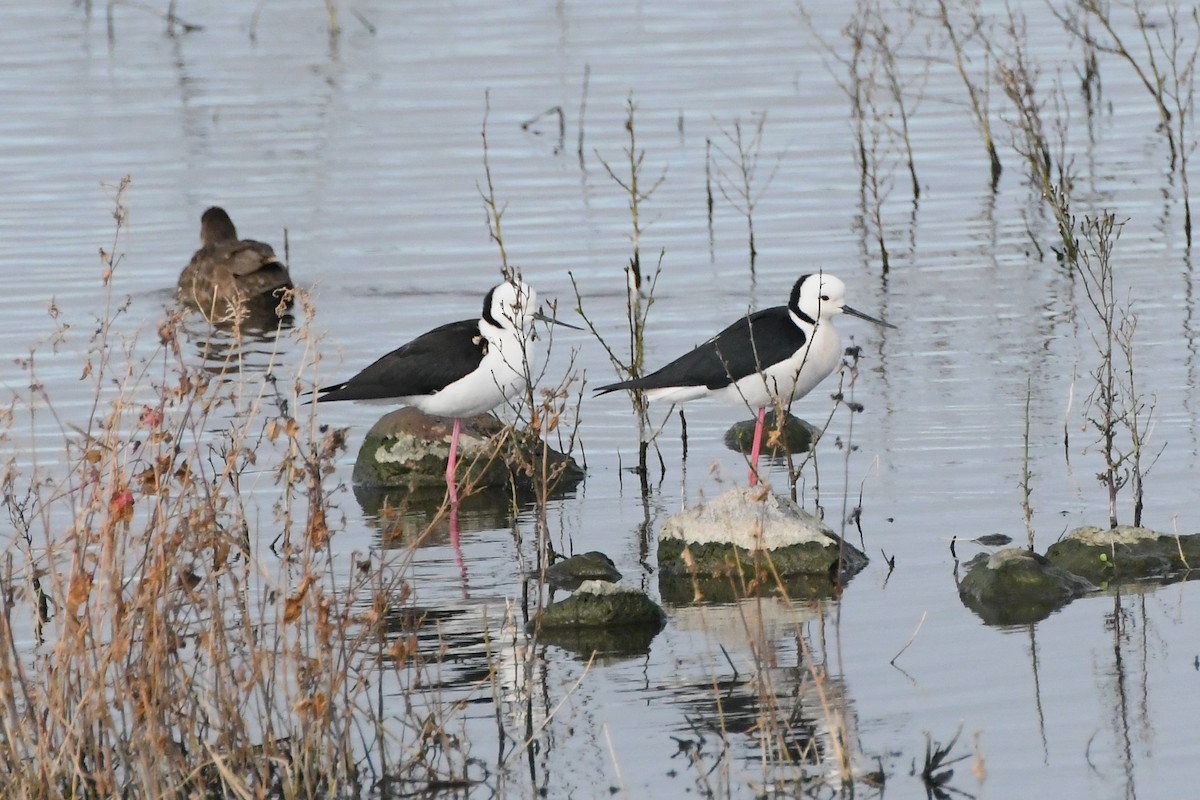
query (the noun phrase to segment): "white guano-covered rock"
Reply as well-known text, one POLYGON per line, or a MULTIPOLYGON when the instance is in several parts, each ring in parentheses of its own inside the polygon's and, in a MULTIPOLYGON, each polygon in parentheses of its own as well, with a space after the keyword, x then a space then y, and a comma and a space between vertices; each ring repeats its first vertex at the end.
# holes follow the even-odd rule
POLYGON ((818 518, 802 510, 788 498, 781 497, 760 486, 731 489, 702 504, 672 516, 662 527, 659 537, 661 541, 679 540, 691 545, 716 543, 736 546, 749 551, 770 550, 804 544, 830 545, 839 542, 836 534, 818 518))

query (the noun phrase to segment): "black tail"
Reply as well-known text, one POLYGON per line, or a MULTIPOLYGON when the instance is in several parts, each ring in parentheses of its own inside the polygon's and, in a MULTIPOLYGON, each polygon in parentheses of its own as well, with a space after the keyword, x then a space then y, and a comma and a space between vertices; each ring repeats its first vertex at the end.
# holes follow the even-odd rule
POLYGON ((640 386, 641 380, 628 380, 599 387, 594 390, 594 396, 599 396, 621 390, 630 390, 644 388, 640 386))
POLYGON ((318 401, 323 402, 350 399, 355 398, 343 396, 336 396, 348 385, 345 383, 341 383, 330 386, 314 389, 307 399, 301 405, 307 405, 318 401))

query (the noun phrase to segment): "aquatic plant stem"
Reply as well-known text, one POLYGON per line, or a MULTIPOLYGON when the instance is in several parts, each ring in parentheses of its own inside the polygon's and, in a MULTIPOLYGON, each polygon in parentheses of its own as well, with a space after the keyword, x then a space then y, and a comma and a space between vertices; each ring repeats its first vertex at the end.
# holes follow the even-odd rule
POLYGON ((1024 425, 1022 471, 1021 485, 1022 491, 1022 504, 1023 516, 1027 534, 1027 546, 1030 551, 1034 551, 1034 530, 1032 525, 1033 511, 1030 501, 1032 489, 1031 485, 1030 452, 1031 401, 1032 389, 1032 379, 1027 376, 1027 383, 1024 407, 1024 425))
MULTIPOLYGON (((982 90, 968 75, 963 50, 963 43, 950 19, 945 0, 938 0, 939 18, 948 36, 955 58, 956 69, 966 88, 974 119, 989 158, 991 174, 991 187, 994 192, 997 188, 1002 172, 1002 165, 998 155, 991 127, 987 103, 986 82, 982 90)), ((982 20, 973 16, 974 30, 982 27, 982 20)))

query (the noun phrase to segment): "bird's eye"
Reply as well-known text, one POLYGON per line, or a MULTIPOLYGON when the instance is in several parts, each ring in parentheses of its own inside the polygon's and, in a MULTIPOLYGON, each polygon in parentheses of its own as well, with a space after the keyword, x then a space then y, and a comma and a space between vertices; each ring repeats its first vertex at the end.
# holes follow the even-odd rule
POLYGON ((821 295, 820 299, 823 301, 829 301, 830 297, 827 295, 821 295))

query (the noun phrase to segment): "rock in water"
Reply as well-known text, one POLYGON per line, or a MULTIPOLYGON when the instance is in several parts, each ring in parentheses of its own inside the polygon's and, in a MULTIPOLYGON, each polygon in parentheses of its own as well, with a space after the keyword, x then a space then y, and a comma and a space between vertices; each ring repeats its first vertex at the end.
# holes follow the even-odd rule
POLYGON ((659 533, 660 590, 664 597, 681 603, 698 588, 707 599, 732 600, 731 575, 741 579, 747 591, 776 589, 775 574, 785 580, 787 592, 807 596, 827 595, 866 565, 869 559, 860 551, 840 538, 825 523, 799 508, 796 504, 761 487, 736 487, 707 502, 669 518, 659 533), (693 586, 694 577, 720 578, 706 587, 693 586))
MULTIPOLYGON (((761 452, 768 456, 805 453, 811 448, 817 429, 807 422, 785 411, 783 426, 777 425, 774 409, 765 415, 762 435, 761 452)), ((754 435, 757 419, 753 419, 733 424, 724 435, 724 443, 728 449, 745 454, 751 454, 754 441, 754 435)))
POLYGON ((647 653, 653 639, 665 625, 666 615, 662 608, 640 590, 603 581, 584 581, 574 594, 564 600, 547 605, 529 624, 528 631, 539 630, 541 641, 557 645, 576 653, 584 660, 590 660, 596 654, 603 656, 624 656, 647 653))
POLYGON ((540 618, 530 623, 531 627, 538 624, 542 629, 564 627, 649 627, 659 630, 665 622, 665 613, 646 594, 635 588, 621 586, 605 581, 594 580, 583 582, 575 593, 564 600, 550 604, 542 612, 540 618))
POLYGON ((1044 557, 1023 548, 1010 548, 990 554, 980 554, 966 564, 966 572, 958 586, 961 601, 988 624, 999 625, 1029 624, 1043 619, 1081 595, 1094 591, 1096 587, 1085 579, 1051 563, 1044 557))
MULTIPOLYGON (((417 488, 444 484, 453 420, 427 415, 414 408, 405 407, 385 414, 367 433, 358 454, 352 478, 355 485, 417 488)), ((515 481, 519 489, 533 485, 532 469, 543 464, 542 441, 510 429, 489 413, 462 420, 457 473, 460 486, 506 486, 515 481)), ((546 446, 545 458, 550 483, 573 486, 583 478, 583 471, 571 457, 546 446)))
POLYGON ((552 588, 575 592, 584 581, 599 581, 614 583, 620 580, 622 576, 611 559, 600 551, 590 551, 585 553, 576 555, 557 562, 546 569, 546 578, 552 588))
POLYGON ((1113 530, 1087 526, 1075 529, 1047 549, 1046 557, 1055 564, 1100 585, 1116 582, 1152 579, 1164 580, 1200 566, 1200 534, 1179 535, 1130 526, 1119 526, 1113 530))

